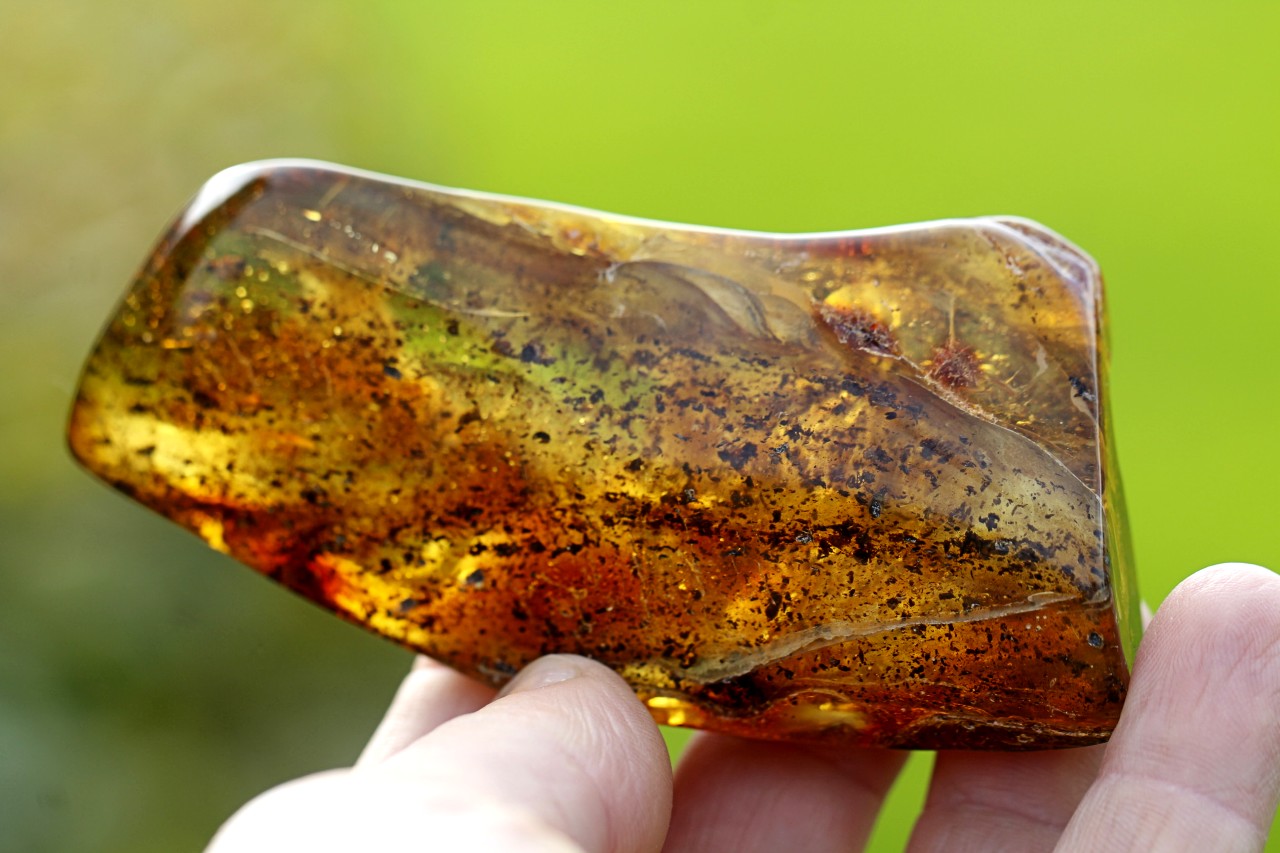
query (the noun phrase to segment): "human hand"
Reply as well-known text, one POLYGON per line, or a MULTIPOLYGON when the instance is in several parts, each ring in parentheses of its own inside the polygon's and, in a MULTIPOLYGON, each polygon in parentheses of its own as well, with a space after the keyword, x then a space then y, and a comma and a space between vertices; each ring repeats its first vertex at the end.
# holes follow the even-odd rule
MULTIPOLYGON (((691 742, 673 779, 663 742, 647 711, 615 673, 584 658, 552 655, 529 666, 499 695, 430 660, 419 659, 355 768, 317 774, 273 789, 242 808, 215 837, 210 853, 293 850, 494 850, 530 853, 549 851, 838 851, 861 849, 905 755, 887 750, 814 748, 699 733, 691 742)), ((1115 734, 1107 746, 1031 753, 939 753, 927 802, 912 835, 911 850, 1003 850, 1261 850, 1280 796, 1280 576, 1254 566, 1231 564, 1205 569, 1180 585, 1157 612, 1139 652, 1129 698, 1115 734)))

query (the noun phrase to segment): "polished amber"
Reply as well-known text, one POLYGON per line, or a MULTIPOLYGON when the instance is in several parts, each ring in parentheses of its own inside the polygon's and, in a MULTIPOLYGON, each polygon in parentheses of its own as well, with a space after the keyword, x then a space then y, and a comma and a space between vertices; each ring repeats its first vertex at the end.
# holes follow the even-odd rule
POLYGON ((1020 219, 976 219, 838 234, 778 235, 682 227, 404 182, 304 162, 239 166, 212 179, 156 248, 87 362, 71 421, 71 448, 92 472, 257 570, 350 620, 496 685, 546 652, 586 653, 619 670, 661 721, 760 737, 908 747, 1022 748, 1086 744, 1107 738, 1124 699, 1135 627, 1116 472, 1105 437, 1100 276, 1089 257, 1044 228, 1020 219))

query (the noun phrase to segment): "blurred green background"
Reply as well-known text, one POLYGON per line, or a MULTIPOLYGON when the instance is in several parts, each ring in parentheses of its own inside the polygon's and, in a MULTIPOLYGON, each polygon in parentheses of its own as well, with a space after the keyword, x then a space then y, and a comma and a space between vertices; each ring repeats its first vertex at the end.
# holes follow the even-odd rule
MULTIPOLYGON (((352 761, 410 661, 406 653, 310 608, 89 479, 69 462, 61 435, 80 360, 158 231, 204 179, 228 164, 264 157, 309 156, 439 183, 554 200, 658 219, 781 231, 845 229, 974 214, 1012 213, 1044 221, 1096 255, 1108 278, 1113 350, 1113 410, 1144 597, 1155 606, 1182 577, 1209 563, 1238 559, 1280 567, 1276 512, 1280 284, 1276 234, 1280 214, 1280 5, 1268 2, 698 2, 223 2, 0 3, 0 630, 0 849, 169 851, 198 848, 241 801, 286 778, 352 761)), ((927 778, 928 756, 915 758, 872 842, 875 850, 901 849, 927 778)))

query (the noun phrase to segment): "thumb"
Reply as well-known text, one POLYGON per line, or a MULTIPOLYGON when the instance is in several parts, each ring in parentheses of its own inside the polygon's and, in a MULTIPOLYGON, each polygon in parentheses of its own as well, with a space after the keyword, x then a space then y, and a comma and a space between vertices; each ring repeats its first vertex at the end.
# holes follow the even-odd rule
POLYGON ((649 713, 621 678, 603 665, 574 655, 545 656, 524 669, 495 701, 477 711, 450 720, 382 765, 384 773, 448 783, 449 789, 530 814, 589 851, 646 851, 660 848, 667 829, 671 802, 671 768, 665 745, 649 713))
POLYGON ((334 852, 358 849, 505 850, 514 853, 564 853, 583 850, 628 853, 660 849, 667 830, 671 803, 671 769, 665 747, 651 716, 619 676, 602 665, 576 656, 550 656, 531 663, 497 699, 479 708, 486 697, 463 680, 425 669, 406 682, 379 734, 357 768, 317 774, 270 790, 241 809, 219 832, 210 849, 219 853, 297 849, 334 852))

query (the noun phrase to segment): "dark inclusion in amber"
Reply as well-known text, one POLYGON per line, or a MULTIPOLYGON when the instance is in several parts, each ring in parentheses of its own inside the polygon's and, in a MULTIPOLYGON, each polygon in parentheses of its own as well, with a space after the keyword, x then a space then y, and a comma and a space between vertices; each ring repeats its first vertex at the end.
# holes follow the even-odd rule
POLYGON ((546 652, 584 653, 617 669, 661 721, 756 737, 909 747, 1028 748, 1088 744, 1108 737, 1124 697, 1136 628, 1116 471, 1105 429, 1100 277, 1092 260, 1050 231, 1021 219, 973 219, 850 233, 778 235, 682 227, 403 182, 308 163, 267 163, 229 169, 208 184, 154 251, 87 363, 71 421, 71 448, 96 475, 202 536, 210 544, 340 615, 495 685, 546 652))

